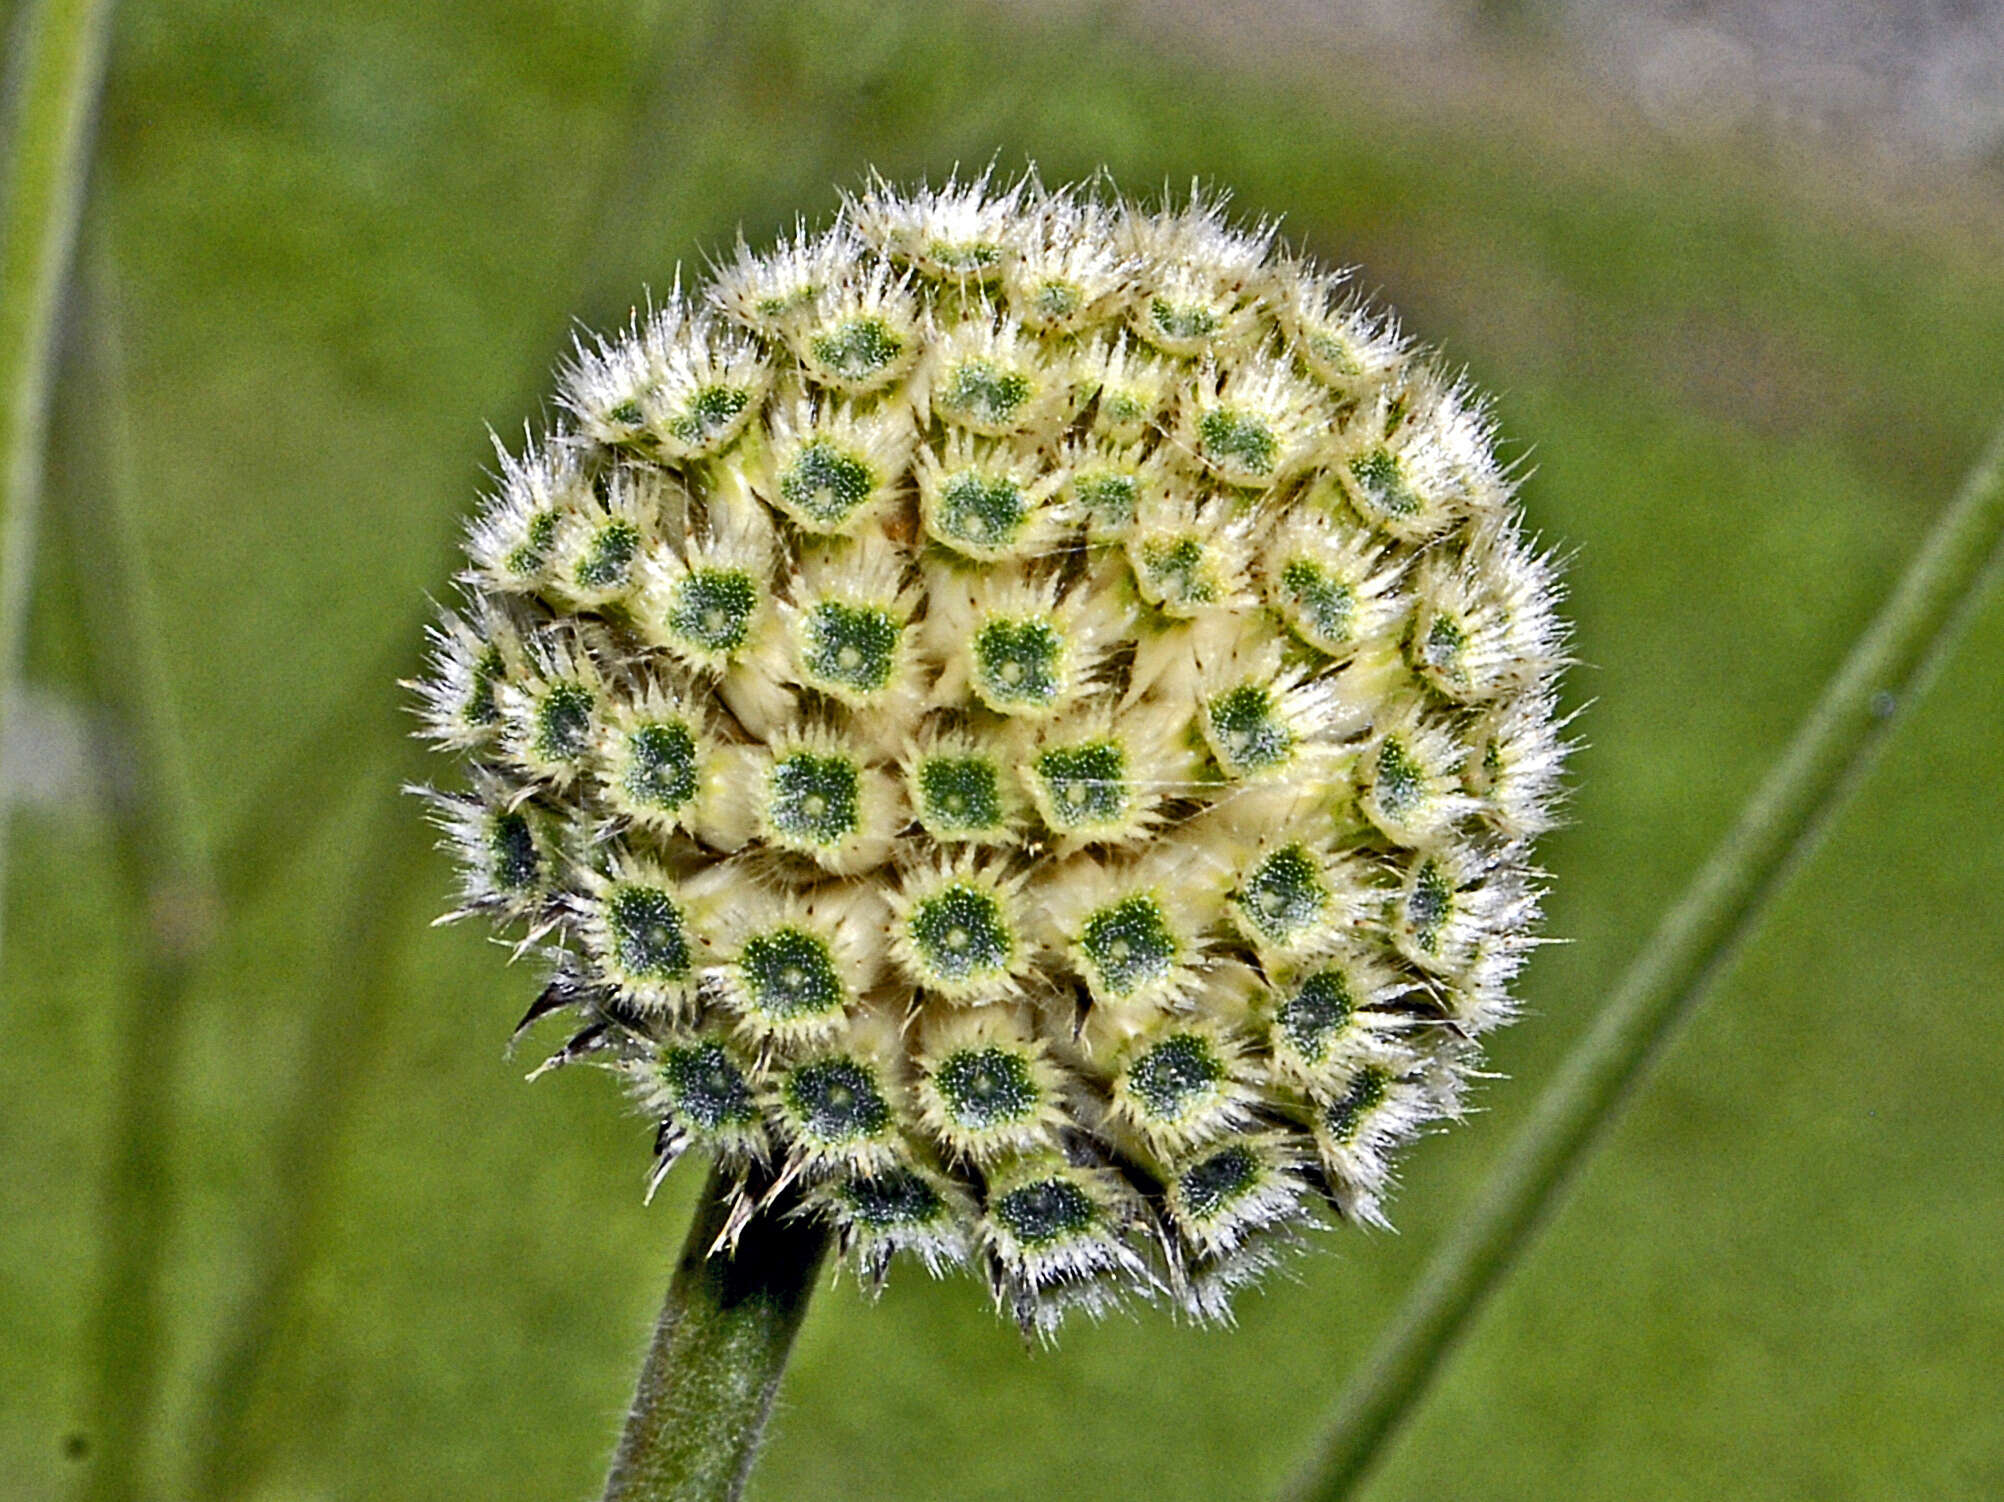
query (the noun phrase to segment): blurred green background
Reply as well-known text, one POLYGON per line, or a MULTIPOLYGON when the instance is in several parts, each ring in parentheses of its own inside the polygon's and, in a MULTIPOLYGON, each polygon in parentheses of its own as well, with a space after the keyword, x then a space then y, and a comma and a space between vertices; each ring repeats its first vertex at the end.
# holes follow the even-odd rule
MULTIPOLYGON (((816 1302, 753 1498, 1245 1498, 1270 1491, 1657 914, 1736 810, 2004 410, 2004 193, 1995 167, 1901 169, 1743 129, 1680 143, 1570 77, 1538 25, 1511 23, 1464 73, 1254 42, 1201 47, 1139 12, 846 0, 641 7, 604 0, 132 0, 119 11, 59 403, 30 654, 27 771, 47 784, 13 816, 0 1018, 0 1496, 431 1499, 594 1496, 695 1184, 687 1167, 644 1207, 648 1137, 605 1078, 580 1069, 526 1087, 503 1042, 537 980, 472 928, 430 930, 452 878, 397 782, 423 773, 396 690, 491 454, 484 433, 538 421, 572 314, 601 327, 686 266, 830 209, 869 164, 898 180, 991 160, 1065 180, 1105 165, 1130 192, 1203 177, 1382 295, 1499 397, 1535 528, 1569 550, 1579 656, 1575 824, 1549 842, 1550 933, 1472 1120, 1410 1153, 1393 1236, 1343 1233, 1242 1302, 1236 1330, 1196 1332, 1144 1311, 1027 1351, 974 1284, 905 1270, 875 1307, 842 1281, 816 1302), (64 747, 82 725, 106 778, 64 781, 64 747), (125 516, 141 575, 115 565, 125 516)), ((1371 1499, 2004 1496, 2003 815, 2004 599, 1997 598, 1698 1022, 1676 1044, 1370 1487, 1371 1499)))

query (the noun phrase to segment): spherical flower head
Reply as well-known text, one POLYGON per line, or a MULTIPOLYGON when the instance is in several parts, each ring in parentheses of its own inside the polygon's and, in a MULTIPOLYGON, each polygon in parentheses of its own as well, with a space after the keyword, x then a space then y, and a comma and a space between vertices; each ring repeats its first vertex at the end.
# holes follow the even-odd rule
POLYGON ((1553 824, 1566 750, 1555 688, 1566 655, 1554 564, 1526 540, 1484 402, 1431 365, 1346 286, 1199 196, 1155 210, 1096 193, 979 178, 906 193, 875 179, 824 231, 804 227, 767 254, 742 245, 713 281, 581 346, 557 393, 563 423, 500 460, 497 491, 469 525, 463 601, 440 616, 418 698, 425 734, 466 763, 463 786, 428 793, 463 876, 457 913, 482 913, 546 955, 553 975, 530 1017, 568 1008, 581 1028, 556 1057, 612 1067, 656 1127, 657 1174, 695 1145, 740 1174, 740 1210, 784 1191, 830 1222, 868 1287, 911 1258, 932 1272, 974 1264, 1003 1312, 1034 1333, 1138 1295, 1207 1321, 1319 1220, 1380 1223, 1399 1147, 1459 1107, 1485 1030, 1509 1019, 1541 892, 1530 843, 1553 824))

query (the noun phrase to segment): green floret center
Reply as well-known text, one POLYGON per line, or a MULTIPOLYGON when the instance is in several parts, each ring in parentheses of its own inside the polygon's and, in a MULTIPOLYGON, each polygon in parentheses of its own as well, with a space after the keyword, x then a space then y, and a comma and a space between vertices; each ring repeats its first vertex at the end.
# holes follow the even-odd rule
POLYGON ((699 569, 690 572, 680 583, 667 622, 673 634, 707 652, 728 653, 742 647, 749 634, 751 617, 758 601, 758 587, 749 572, 735 569, 699 569))
POLYGON ((1125 816, 1129 799, 1126 781, 1126 758, 1120 746, 1110 740, 1080 746, 1049 749, 1038 755, 1033 764, 1035 774, 1042 782, 1055 823, 1067 828, 1115 823, 1125 816))
POLYGON ((1176 304, 1157 296, 1150 301, 1149 316, 1154 327, 1163 337, 1180 343, 1208 339, 1217 334, 1222 323, 1215 312, 1200 304, 1176 304))
POLYGON ((1138 893, 1091 914, 1081 931, 1077 946, 1100 980, 1100 989, 1113 996, 1124 996, 1168 975, 1177 961, 1178 945, 1160 903, 1148 893, 1138 893))
POLYGON ((536 709, 533 747, 538 756, 552 762, 574 761, 584 756, 589 746, 594 696, 581 684, 561 682, 550 686, 536 709))
POLYGON ((1091 1198, 1079 1185, 1059 1176, 1016 1187, 997 1197, 990 1212, 1018 1243, 1033 1247, 1047 1245, 1088 1231, 1096 1220, 1097 1210, 1091 1198))
POLYGON ((1074 495, 1090 521, 1103 527, 1124 527, 1132 524, 1136 517, 1139 485, 1137 476, 1115 470, 1083 472, 1074 478, 1074 495))
POLYGON ((1401 818, 1410 813, 1424 800, 1425 778, 1421 767, 1398 738, 1389 736, 1383 743, 1376 761, 1376 789, 1379 806, 1392 818, 1401 818))
POLYGON ((1407 911, 1419 949, 1430 954, 1437 948, 1441 931, 1452 912, 1454 893, 1452 884, 1439 862, 1430 858, 1420 867, 1407 900, 1407 911))
POLYGON ((494 887, 507 892, 531 891, 539 881, 541 863, 532 827, 527 816, 519 810, 500 813, 494 819, 488 834, 489 876, 494 887))
POLYGON ((1291 609, 1305 634, 1318 643, 1339 644, 1348 639, 1354 618, 1355 602, 1353 591, 1316 564, 1305 559, 1294 559, 1284 566, 1280 576, 1284 604, 1291 609))
POLYGON ((685 410, 667 423, 668 432, 683 444, 698 445, 708 441, 728 428, 750 402, 750 393, 742 388, 723 385, 708 385, 699 389, 690 400, 685 410))
POLYGON ((611 408, 607 413, 608 422, 627 427, 638 427, 644 420, 644 414, 637 400, 629 397, 611 408))
POLYGON ((633 978, 660 980, 681 980, 690 973, 690 952, 683 916, 671 895, 657 888, 638 885, 615 886, 606 903, 606 922, 613 941, 613 954, 620 969, 633 978))
POLYGON ((1348 1143, 1354 1138, 1364 1116, 1386 1099, 1391 1079, 1389 1072, 1380 1066, 1372 1065, 1362 1069, 1345 1094, 1330 1103, 1325 1114, 1324 1123, 1330 1137, 1338 1143, 1348 1143))
POLYGON ((505 571, 518 577, 531 575, 541 568, 554 544, 560 520, 554 511, 540 511, 529 517, 524 526, 522 540, 502 558, 505 571))
POLYGON ((1406 478, 1397 458, 1388 449, 1378 448, 1351 460, 1350 473, 1367 503, 1387 515, 1400 518, 1412 517, 1421 509, 1421 504, 1406 478))
POLYGON ((1485 741, 1480 760, 1480 768, 1485 789, 1493 787, 1504 771, 1504 758, 1500 738, 1492 737, 1485 741))
POLYGON ((867 502, 876 486, 876 476, 866 461, 825 438, 813 438, 804 445, 793 465, 780 477, 779 488, 782 501, 798 515, 823 528, 838 527, 867 502))
POLYGON ((1170 604, 1196 606, 1214 602, 1219 592, 1210 570, 1203 542, 1197 537, 1185 534, 1168 538, 1149 538, 1143 546, 1141 562, 1145 585, 1156 598, 1170 604))
POLYGON ((863 383, 882 373, 898 359, 904 348, 904 341, 880 317, 861 315, 840 321, 833 329, 811 341, 810 350, 816 362, 845 383, 863 383))
POLYGON ((751 1125, 760 1115, 750 1086, 741 1069, 718 1043, 706 1041, 692 1044, 663 1047, 658 1057, 658 1075, 668 1090, 674 1112, 696 1126, 709 1131, 751 1125))
POLYGON ((1439 685, 1446 688, 1466 686, 1467 677, 1461 659, 1467 643, 1467 633, 1461 623, 1446 613, 1436 613, 1425 634, 1418 641, 1419 666, 1439 685))
POLYGON ((1175 1034, 1143 1052, 1129 1065, 1125 1075, 1129 1092, 1151 1117, 1167 1123, 1182 1119, 1210 1100, 1226 1074, 1225 1065, 1208 1041, 1196 1033, 1175 1034))
POLYGON ((892 676, 901 625, 886 608, 874 606, 852 606, 833 601, 816 604, 807 614, 805 666, 810 678, 861 694, 875 693, 886 687, 892 676))
POLYGON ((869 1139, 883 1131, 891 1121, 892 1111, 869 1068, 854 1059, 839 1057, 809 1062, 791 1071, 784 1088, 785 1100, 802 1134, 825 1146, 869 1139))
POLYGON ((771 1019, 790 1020, 828 1015, 842 1010, 846 992, 825 941, 798 928, 785 927, 747 939, 738 958, 738 967, 753 1011, 771 1019))
POLYGON ((794 841, 815 845, 836 845, 855 833, 860 823, 861 772, 855 763, 844 756, 797 752, 778 760, 771 772, 769 818, 775 830, 794 841))
POLYGON ((992 548, 1006 546, 1021 528, 1029 513, 1028 502, 1019 487, 1006 477, 986 475, 978 471, 965 471, 949 478, 941 488, 937 510, 939 526, 944 540, 977 548, 992 548))
POLYGON ((1032 1075, 1029 1060, 1019 1052, 999 1046, 963 1049, 946 1057, 934 1072, 933 1081, 956 1126, 978 1132, 1029 1118, 1037 1109, 1042 1097, 1032 1075))
POLYGON ((838 1192, 843 1202, 855 1219, 875 1229, 924 1225, 941 1217, 947 1205, 936 1189, 919 1175, 909 1170, 895 1168, 883 1173, 852 1178, 843 1183, 838 1192))
POLYGON ((1319 921, 1332 898, 1316 860, 1304 846, 1293 844, 1272 852, 1253 869, 1238 894, 1239 905, 1261 937, 1281 943, 1319 921))
POLYGON ((1054 625, 1041 619, 1003 619, 989 621, 977 631, 973 643, 976 682, 983 698, 998 709, 1047 707, 1056 700, 1062 688, 1061 665, 1064 638, 1054 625))
POLYGON ((1035 290, 1030 300, 1032 309, 1037 316, 1048 322, 1055 322, 1070 318, 1079 311, 1083 303, 1082 291, 1073 284, 1057 279, 1043 281, 1035 290))
POLYGON ((954 242, 935 240, 928 243, 925 252, 926 258, 936 266, 949 273, 968 274, 989 270, 1000 265, 1002 258, 1001 247, 992 241, 954 242))
POLYGON ((776 318, 810 303, 818 290, 812 286, 803 286, 788 292, 769 295, 756 299, 753 305, 754 312, 765 318, 776 318))
POLYGON ((488 645, 475 660, 471 667, 469 689, 460 716, 469 725, 484 727, 493 725, 498 721, 500 713, 494 690, 496 683, 505 673, 505 662, 498 646, 488 645))
POLYGON ((1214 746, 1218 749, 1228 771, 1241 774, 1265 770, 1286 762, 1294 747, 1294 735, 1278 717, 1272 692, 1258 683, 1245 683, 1211 699, 1207 708, 1214 746))
POLYGON ((1004 822, 999 768, 983 758, 938 756, 925 759, 919 766, 917 780, 923 823, 936 834, 983 833, 996 829, 1004 822))
POLYGON ((1467 637, 1464 629, 1452 617, 1445 614, 1436 614, 1424 640, 1423 655, 1428 664, 1438 670, 1447 670, 1465 645, 1467 637))
POLYGON ((1339 378, 1353 377, 1362 373, 1362 364, 1352 344, 1343 337, 1324 329, 1313 329, 1306 334, 1304 341, 1311 362, 1319 365, 1326 375, 1339 378))
POLYGON ((949 373, 940 397, 942 407, 962 414, 980 425, 999 427, 1013 422, 1033 392, 1031 382, 1024 374, 988 359, 972 359, 961 362, 949 373))
POLYGON ((621 778, 622 789, 635 803, 664 810, 675 810, 690 801, 698 790, 697 745, 692 729, 678 720, 647 723, 630 732, 626 741, 627 763, 621 778))
POLYGON ((579 587, 594 590, 605 589, 623 581, 640 545, 641 535, 636 525, 624 519, 615 519, 598 528, 578 565, 575 576, 579 587))
POLYGON ((997 896, 965 883, 957 882, 915 904, 906 920, 907 934, 926 971, 938 980, 952 984, 1004 972, 1014 957, 1015 943, 997 896))
POLYGON ((1207 1219, 1213 1217, 1250 1192, 1259 1182, 1261 1164, 1252 1149, 1233 1144, 1213 1153, 1187 1168, 1178 1176, 1178 1188, 1185 1211, 1194 1219, 1207 1219))
POLYGON ((1354 1010, 1354 1001, 1347 980, 1341 972, 1333 969, 1314 973, 1303 982, 1298 991, 1281 1005, 1276 1014, 1276 1024, 1291 1047, 1306 1062, 1318 1064, 1325 1060, 1332 1043, 1348 1024, 1354 1010))
POLYGON ((1137 389, 1103 388, 1099 402, 1100 415, 1111 425, 1121 427, 1143 421, 1151 415, 1154 407, 1149 394, 1137 389))
POLYGON ((1198 421, 1199 449, 1204 458, 1221 467, 1228 467, 1262 478, 1273 473, 1279 454, 1279 442, 1269 428, 1254 417, 1227 407, 1220 407, 1206 412, 1198 421))

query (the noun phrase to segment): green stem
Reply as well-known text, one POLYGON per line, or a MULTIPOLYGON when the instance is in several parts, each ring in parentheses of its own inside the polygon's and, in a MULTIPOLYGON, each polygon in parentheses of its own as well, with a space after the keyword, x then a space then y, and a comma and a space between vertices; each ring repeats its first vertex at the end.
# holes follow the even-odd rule
POLYGON ((604 1502, 722 1502, 739 1497, 750 1471, 780 1378, 830 1243, 829 1231, 821 1219, 790 1215, 798 1201, 787 1195, 746 1223, 733 1255, 708 1255, 726 1224, 730 1176, 713 1170, 669 1288, 606 1485, 604 1502))
MULTIPOLYGON (((11 48, 10 111, 4 163, 0 163, 0 744, 4 742, 9 697, 17 680, 40 504, 57 313, 69 267, 84 195, 91 124, 102 80, 111 0, 29 0, 17 17, 11 48)), ((6 808, 0 803, 0 880, 4 880, 6 808)))
POLYGON ((2004 532, 2004 429, 2000 429, 1959 494, 1938 520, 1906 573, 1725 838, 1666 917, 1512 1142, 1479 1201, 1435 1254, 1373 1353, 1346 1387, 1312 1461, 1285 1494, 1295 1502, 1352 1497, 1493 1291, 1507 1275, 1652 1059, 1725 968, 1773 898, 1869 765, 1897 711, 1919 697, 1985 593, 2004 532))

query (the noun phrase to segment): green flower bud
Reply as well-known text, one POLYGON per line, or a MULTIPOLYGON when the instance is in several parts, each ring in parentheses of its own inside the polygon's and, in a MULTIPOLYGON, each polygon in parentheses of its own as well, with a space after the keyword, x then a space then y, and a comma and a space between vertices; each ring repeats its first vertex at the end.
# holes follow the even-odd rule
POLYGON ((1151 1152, 1169 1152, 1228 1134, 1244 1123, 1253 1097, 1244 1080, 1244 1067, 1238 1050, 1215 1024, 1166 1020, 1150 1026, 1118 1052, 1112 1066, 1112 1116, 1139 1137, 1151 1152))
POLYGON ((883 266, 865 280, 844 279, 822 293, 787 341, 806 379, 835 393, 856 399, 871 396, 905 377, 924 350, 916 300, 907 283, 883 266))
POLYGON ((629 1005, 645 1013, 681 1012, 694 993, 698 960, 695 939, 685 902, 671 880, 656 868, 629 857, 610 877, 587 871, 581 877, 585 890, 572 898, 580 939, 605 987, 629 1005))
POLYGON ((774 1108, 805 1163, 812 1166, 827 1158, 864 1164, 895 1142, 898 1122, 893 1088, 880 1064, 865 1053, 840 1050, 814 1056, 784 1071, 776 1082, 774 1108))
POLYGON ((1004 1161, 987 1174, 987 1209, 978 1232, 991 1260, 991 1281, 998 1307, 1009 1310, 1024 1328, 1048 1335, 1069 1308, 1077 1306, 1096 1314, 1110 1305, 1125 1288, 1151 1282, 1146 1266, 1130 1242, 1130 1229, 1138 1213, 1131 1192, 1108 1171, 1077 1166, 1052 1153, 1004 1161))
POLYGON ((1045 507, 1061 477, 1044 473, 1037 455, 979 443, 957 433, 936 450, 929 447, 920 451, 918 474, 921 521, 928 535, 955 554, 978 563, 995 563, 1044 551, 1050 539, 1052 519, 1045 507))
POLYGON ((1411 1026, 1396 1007, 1414 984, 1368 949, 1354 945, 1295 969, 1283 969, 1261 997, 1257 1011, 1265 1052, 1279 1075, 1293 1080, 1312 1096, 1322 1098, 1411 1026))
POLYGON ((542 807, 519 796, 505 781, 476 769, 470 790, 462 793, 415 789, 431 803, 431 819, 442 835, 440 846, 454 857, 461 878, 461 900, 449 917, 484 911, 503 923, 535 919, 557 892, 561 861, 556 831, 542 807))
POLYGON ((760 832, 773 847, 805 857, 824 869, 841 875, 881 862, 904 815, 896 783, 888 774, 870 765, 865 752, 830 732, 806 730, 785 736, 774 745, 755 792, 760 832))
POLYGON ((1198 1145, 1181 1154, 1166 1171, 1164 1199, 1176 1237, 1188 1250, 1197 1280, 1216 1277, 1217 1264, 1238 1250, 1250 1237, 1299 1219, 1307 1187, 1297 1169, 1286 1138, 1248 1133, 1198 1145))
POLYGON ((756 488, 761 497, 806 533, 850 536, 891 507, 910 460, 912 437, 909 411, 901 406, 860 411, 845 404, 802 398, 774 412, 768 454, 756 488))
POLYGON ((677 1150, 690 1141, 699 1142, 724 1157, 745 1160, 764 1154, 768 1140, 766 1118, 758 1103, 752 1065, 725 1042, 705 1035, 668 1035, 642 1059, 626 1064, 637 1102, 660 1122, 663 1138, 677 1150))
POLYGON ((1046 1042, 1037 1034, 1034 1019, 1009 1007, 996 1006, 945 1014, 934 1021, 918 1059, 918 1094, 926 1128, 951 1155, 985 1163, 1008 1154, 1033 1152, 1052 1146, 1067 1119, 1061 1070, 1049 1059, 1046 1042))
POLYGON ((961 1264, 970 1252, 971 1230, 977 1214, 966 1192, 946 1176, 914 1163, 896 1162, 838 1177, 818 1193, 815 1201, 835 1221, 842 1249, 856 1266, 868 1292, 879 1292, 892 1259, 901 1255, 915 1258, 936 1277, 961 1264))
POLYGON ((1013 992, 1031 957, 1031 944, 1021 917, 1020 884, 964 856, 913 871, 891 901, 894 921, 889 951, 912 985, 947 1000, 975 1000, 1013 992))
POLYGON ((909 803, 922 828, 933 840, 944 843, 1013 844, 1020 838, 1015 768, 1008 759, 966 735, 950 732, 930 737, 925 744, 911 747, 902 763, 909 803))
POLYGON ((560 441, 537 447, 518 460, 496 442, 502 471, 500 490, 468 525, 466 547, 473 577, 483 589, 502 595, 537 591, 547 581, 554 566, 558 541, 567 521, 592 501, 590 486, 576 447, 560 441))
POLYGON ((630 698, 621 697, 607 704, 600 728, 595 761, 602 796, 611 812, 663 837, 690 823, 709 775, 718 735, 698 708, 693 690, 677 693, 652 684, 630 698))
POLYGON ((1467 817, 1471 805, 1462 788, 1461 766, 1465 751, 1454 732, 1442 723, 1421 715, 1416 706, 1383 724, 1361 752, 1356 765, 1359 810, 1395 845, 1410 847, 1437 841, 1467 817))

